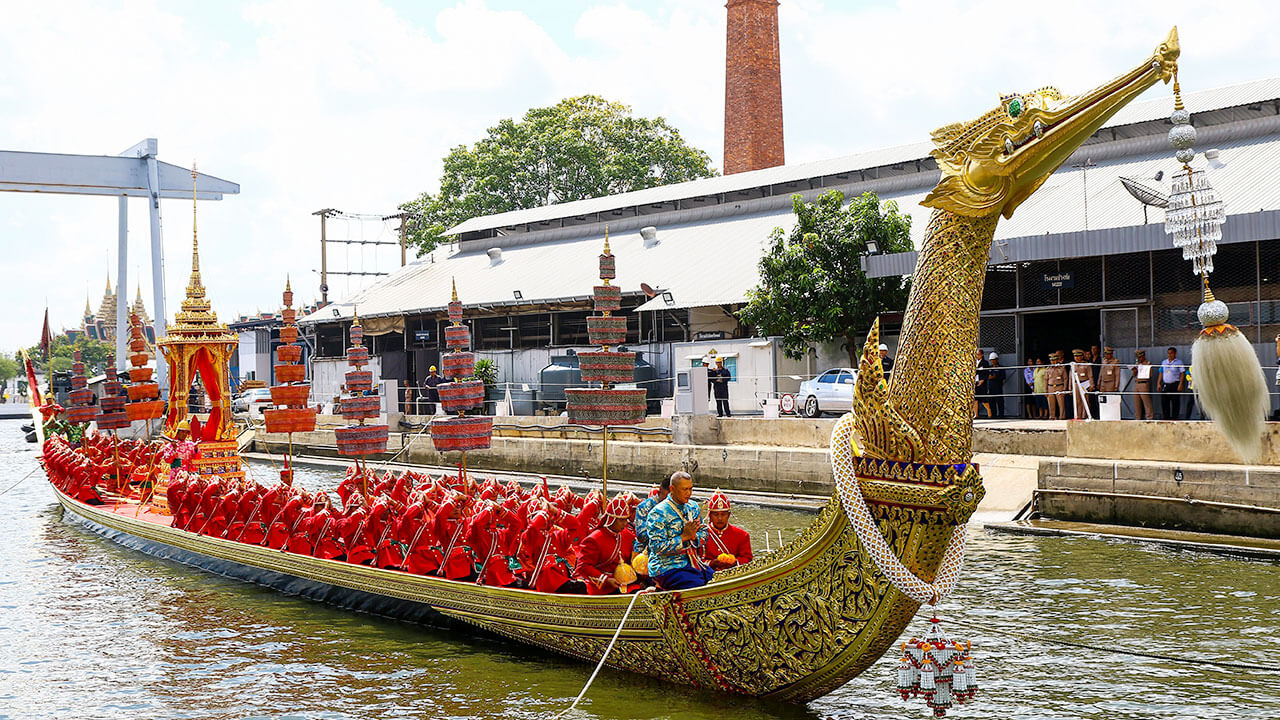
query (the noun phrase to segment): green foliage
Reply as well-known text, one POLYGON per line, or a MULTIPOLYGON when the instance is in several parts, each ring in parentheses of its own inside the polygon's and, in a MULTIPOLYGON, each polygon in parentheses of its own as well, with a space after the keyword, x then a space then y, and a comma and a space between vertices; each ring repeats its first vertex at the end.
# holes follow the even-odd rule
POLYGON ((6 356, 0 355, 0 384, 8 383, 7 381, 18 376, 20 372, 20 364, 14 359, 6 356))
POLYGON ((476 361, 474 368, 474 374, 475 378, 482 381, 485 385, 487 389, 497 383, 498 375, 498 368, 492 359, 487 358, 483 358, 476 361))
POLYGON ((636 190, 716 175, 707 153, 687 145, 681 135, 662 118, 634 118, 628 106, 588 95, 566 99, 551 107, 530 109, 521 120, 503 119, 471 147, 463 145, 454 148, 445 159, 438 193, 426 193, 400 206, 400 210, 416 214, 408 224, 408 239, 424 254, 439 245, 446 230, 473 217, 636 190))
POLYGON ((895 202, 885 202, 883 210, 876 194, 867 192, 844 206, 844 194, 833 190, 809 204, 796 195, 792 200, 797 223, 789 235, 776 227, 771 235, 769 250, 759 263, 761 282, 749 293, 750 303, 739 312, 742 322, 769 335, 782 336, 784 354, 795 359, 802 358, 811 344, 841 339, 853 366, 873 320, 880 312, 904 310, 909 290, 909 280, 902 278, 867 278, 861 267, 861 258, 867 254, 868 241, 875 241, 881 252, 911 251, 910 217, 899 213, 895 202))
MULTIPOLYGON (((82 359, 86 366, 86 374, 90 376, 100 373, 105 369, 108 361, 114 354, 114 345, 80 335, 75 343, 71 343, 65 335, 60 335, 53 338, 51 345, 52 366, 55 372, 70 371, 75 349, 81 351, 82 359)), ((38 344, 27 349, 39 374, 44 374, 44 355, 38 344)))

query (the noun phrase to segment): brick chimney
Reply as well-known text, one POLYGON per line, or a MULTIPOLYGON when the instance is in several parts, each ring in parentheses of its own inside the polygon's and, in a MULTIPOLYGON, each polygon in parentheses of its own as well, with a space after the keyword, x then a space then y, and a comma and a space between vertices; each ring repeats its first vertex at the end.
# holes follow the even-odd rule
POLYGON ((727 0, 727 11, 724 175, 783 165, 784 153, 777 0, 727 0))

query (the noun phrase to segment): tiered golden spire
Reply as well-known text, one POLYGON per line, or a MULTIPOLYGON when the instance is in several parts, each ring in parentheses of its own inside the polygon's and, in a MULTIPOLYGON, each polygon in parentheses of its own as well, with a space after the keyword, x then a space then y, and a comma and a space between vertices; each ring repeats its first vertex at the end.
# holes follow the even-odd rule
POLYGON ((168 328, 169 336, 188 336, 227 333, 225 325, 220 324, 206 296, 206 292, 201 280, 199 262, 196 214, 198 173, 194 163, 191 171, 192 181, 193 216, 192 269, 185 297, 181 304, 181 309, 176 315, 176 323, 168 328))

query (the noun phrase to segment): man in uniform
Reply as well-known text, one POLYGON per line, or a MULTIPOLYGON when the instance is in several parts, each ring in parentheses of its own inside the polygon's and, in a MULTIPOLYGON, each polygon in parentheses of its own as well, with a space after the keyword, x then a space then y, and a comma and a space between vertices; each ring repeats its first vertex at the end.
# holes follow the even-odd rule
MULTIPOLYGON (((1120 379, 1121 371, 1117 360, 1114 356, 1114 348, 1108 346, 1103 349, 1103 356, 1098 368, 1097 390, 1100 394, 1117 394, 1120 390, 1120 379)), ((1107 399, 1107 403, 1119 402, 1119 395, 1107 399)))
POLYGON ((649 575, 662 590, 682 590, 702 586, 711 580, 714 571, 701 560, 700 551, 708 536, 697 502, 692 500, 693 485, 691 477, 688 473, 678 471, 670 477, 670 494, 650 512, 646 525, 649 541, 649 575))
POLYGON ((729 498, 723 492, 717 491, 709 499, 707 504, 709 523, 706 544, 704 544, 702 557, 712 568, 717 570, 750 563, 753 558, 749 533, 740 527, 728 524, 731 511, 729 498))
POLYGON ((652 509, 668 497, 670 489, 670 477, 664 477, 659 484, 637 507, 634 520, 634 526, 637 538, 637 548, 642 550, 648 546, 648 536, 646 526, 648 516, 652 509))
POLYGON ((425 394, 426 408, 426 414, 435 415, 439 401, 438 389, 438 385, 442 382, 442 378, 437 374, 437 367, 433 365, 429 367, 429 375, 423 382, 425 394))
POLYGON ((1088 397, 1095 389, 1091 364, 1088 360, 1084 350, 1078 348, 1073 350, 1073 360, 1071 364, 1071 372, 1073 376, 1072 389, 1072 395, 1074 399, 1074 410, 1076 419, 1083 419, 1089 417, 1088 397))
POLYGON ((1154 366, 1146 359, 1146 351, 1138 348, 1135 352, 1135 365, 1129 368, 1133 374, 1135 386, 1134 400, 1135 418, 1139 420, 1156 420, 1151 392, 1156 381, 1154 366))
POLYGON ((715 361, 715 367, 708 372, 716 404, 718 417, 732 417, 729 405, 729 392, 728 383, 731 378, 731 372, 724 367, 723 357, 716 356, 715 361))
POLYGON ((1049 414, 1049 419, 1056 420, 1067 419, 1067 410, 1066 395, 1069 379, 1067 367, 1062 364, 1063 357, 1061 351, 1056 351, 1049 356, 1051 364, 1046 370, 1046 386, 1049 414))

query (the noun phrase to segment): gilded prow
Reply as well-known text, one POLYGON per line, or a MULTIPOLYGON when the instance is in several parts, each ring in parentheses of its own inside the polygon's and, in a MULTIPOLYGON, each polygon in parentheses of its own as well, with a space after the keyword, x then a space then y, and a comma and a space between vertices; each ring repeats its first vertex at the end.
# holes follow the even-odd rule
POLYGON ((894 457, 873 446, 863 450, 878 457, 932 463, 964 463, 971 458, 972 409, 979 312, 990 246, 999 216, 1007 217, 1094 132, 1130 101, 1157 82, 1172 79, 1179 53, 1176 27, 1148 58, 1126 73, 1086 94, 1067 98, 1053 88, 1002 97, 1001 106, 966 124, 951 124, 934 132, 935 152, 943 178, 922 204, 934 208, 920 253, 905 316, 900 349, 888 391, 888 409, 921 437, 916 457, 894 457))

